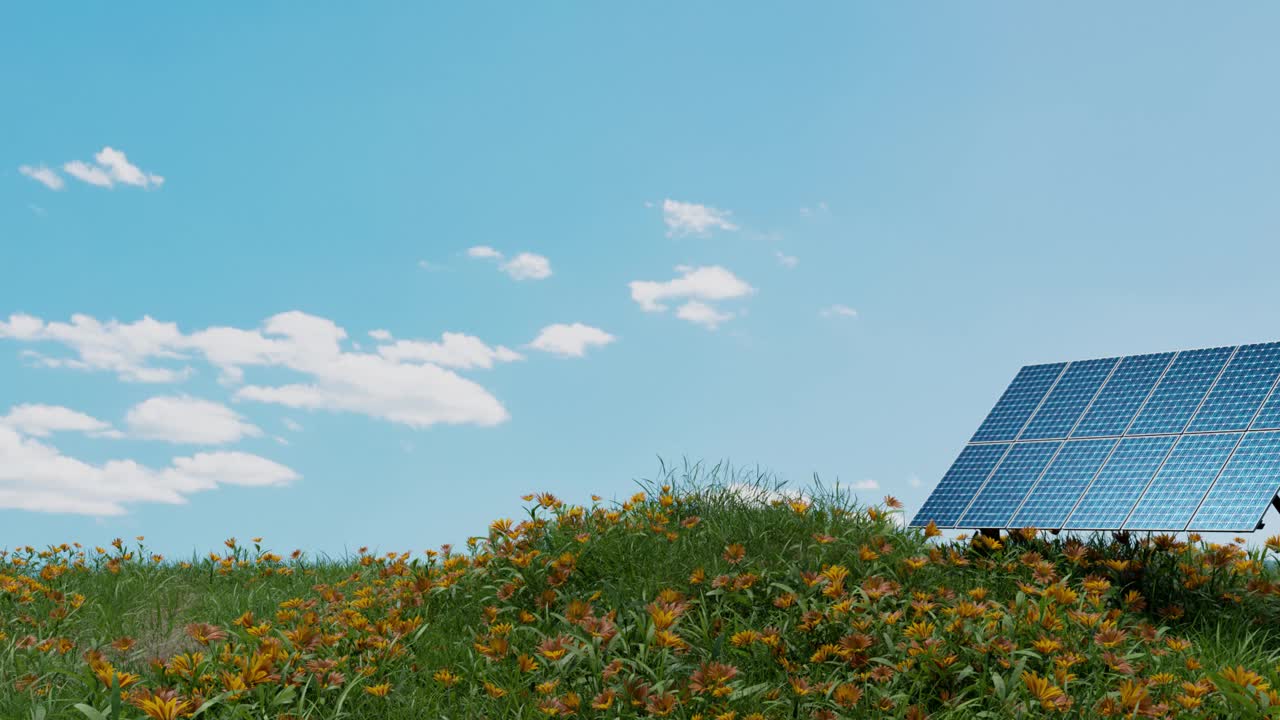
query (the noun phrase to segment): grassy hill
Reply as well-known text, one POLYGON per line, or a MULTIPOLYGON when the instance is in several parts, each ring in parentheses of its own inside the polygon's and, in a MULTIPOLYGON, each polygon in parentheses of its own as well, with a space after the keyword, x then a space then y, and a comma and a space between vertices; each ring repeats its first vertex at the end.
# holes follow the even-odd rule
POLYGON ((1164 537, 1059 541, 1024 531, 997 543, 983 538, 946 542, 926 531, 903 529, 895 501, 862 508, 838 492, 818 491, 805 500, 771 501, 763 479, 749 493, 695 477, 669 474, 625 502, 570 506, 548 494, 529 496, 527 516, 497 521, 465 546, 428 553, 366 554, 337 563, 269 552, 259 540, 234 541, 196 562, 176 562, 150 555, 140 540, 103 548, 17 548, 0 558, 0 717, 7 718, 553 718, 773 718, 1263 717, 1280 701, 1280 584, 1267 555, 1280 550, 1280 538, 1257 551, 1164 537))

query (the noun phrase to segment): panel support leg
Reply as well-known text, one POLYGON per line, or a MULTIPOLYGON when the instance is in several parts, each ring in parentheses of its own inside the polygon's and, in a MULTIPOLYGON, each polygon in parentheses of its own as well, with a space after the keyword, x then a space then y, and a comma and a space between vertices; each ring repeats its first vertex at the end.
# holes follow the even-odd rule
MULTIPOLYGON (((1273 496, 1271 503, 1272 507, 1276 508, 1277 512, 1280 512, 1280 496, 1273 496)), ((1260 518, 1254 531, 1263 529, 1264 524, 1261 518, 1260 518)))

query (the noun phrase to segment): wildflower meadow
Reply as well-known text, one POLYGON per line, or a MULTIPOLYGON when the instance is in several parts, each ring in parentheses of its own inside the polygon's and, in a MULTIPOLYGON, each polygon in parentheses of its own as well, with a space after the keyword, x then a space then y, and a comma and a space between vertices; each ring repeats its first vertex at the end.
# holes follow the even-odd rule
POLYGON ((572 505, 548 493, 528 495, 526 515, 495 521, 463 546, 424 551, 370 552, 339 560, 313 559, 305 551, 276 551, 262 538, 230 538, 215 553, 182 561, 151 554, 143 537, 96 547, 11 548, 0 556, 0 717, 36 720, 414 718, 672 718, 730 720, 872 718, 1240 718, 1280 716, 1280 581, 1273 562, 1280 536, 1257 548, 1164 536, 1050 537, 1027 528, 998 541, 983 536, 945 540, 933 529, 904 529, 900 505, 893 497, 865 506, 838 489, 782 494, 764 480, 733 487, 695 469, 664 474, 625 501, 572 505))

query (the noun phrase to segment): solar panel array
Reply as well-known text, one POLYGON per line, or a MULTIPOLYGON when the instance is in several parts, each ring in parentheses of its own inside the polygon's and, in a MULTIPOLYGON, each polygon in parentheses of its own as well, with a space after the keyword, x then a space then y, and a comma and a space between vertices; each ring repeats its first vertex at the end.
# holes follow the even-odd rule
POLYGON ((1259 344, 1027 366, 1020 370, 911 523, 920 527, 932 522, 943 528, 1036 528, 1057 530, 1254 531, 1280 486, 1280 343, 1259 344))

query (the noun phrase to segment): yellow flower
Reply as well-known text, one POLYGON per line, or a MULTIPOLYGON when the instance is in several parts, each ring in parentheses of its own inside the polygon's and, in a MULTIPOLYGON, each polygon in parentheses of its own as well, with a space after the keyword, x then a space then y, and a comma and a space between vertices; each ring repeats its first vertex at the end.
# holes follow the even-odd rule
POLYGON ((462 679, 459 676, 447 669, 440 669, 434 673, 433 678, 435 681, 446 687, 451 687, 456 684, 462 679))
POLYGON ((174 697, 163 699, 156 696, 152 696, 142 700, 137 706, 152 720, 175 720, 194 709, 190 702, 174 697))
POLYGON ((380 697, 384 697, 388 695, 392 687, 391 683, 387 682, 364 687, 364 691, 370 695, 380 697))

